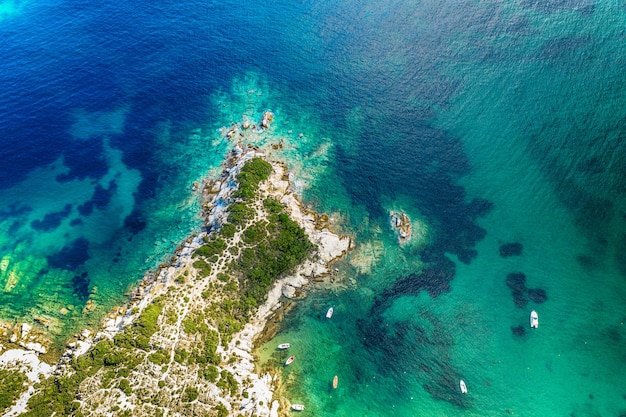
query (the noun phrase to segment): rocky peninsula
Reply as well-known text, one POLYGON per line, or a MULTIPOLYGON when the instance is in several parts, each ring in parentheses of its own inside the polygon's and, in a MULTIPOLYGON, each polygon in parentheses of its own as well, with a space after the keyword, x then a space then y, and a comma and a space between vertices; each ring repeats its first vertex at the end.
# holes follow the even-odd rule
MULTIPOLYGON (((193 185, 196 192, 202 193, 205 226, 202 232, 187 239, 177 250, 170 263, 147 275, 134 292, 130 304, 115 309, 102 322, 98 331, 85 330, 70 341, 59 363, 47 365, 37 356, 46 353, 41 337, 27 323, 4 329, 4 336, 12 341, 9 347, 0 346, 0 380, 3 384, 0 411, 8 416, 72 415, 77 416, 279 416, 287 413, 289 404, 274 393, 280 377, 276 370, 260 375, 255 370, 254 343, 262 336, 269 319, 291 298, 298 297, 302 287, 331 273, 332 263, 345 255, 352 245, 350 238, 334 233, 328 217, 306 209, 293 191, 285 163, 270 160, 263 150, 245 144, 245 132, 253 130, 245 118, 243 124, 224 129, 225 140, 239 137, 224 163, 221 176, 193 185)), ((266 112, 257 131, 268 128, 274 117, 266 112)))

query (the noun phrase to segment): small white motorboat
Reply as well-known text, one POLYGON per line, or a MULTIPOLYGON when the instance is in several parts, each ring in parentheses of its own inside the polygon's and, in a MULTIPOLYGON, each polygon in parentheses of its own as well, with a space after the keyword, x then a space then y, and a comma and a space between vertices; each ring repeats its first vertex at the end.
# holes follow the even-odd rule
POLYGON ((530 314, 530 327, 533 328, 538 328, 538 315, 536 311, 534 309, 530 314))
POLYGON ((332 317, 334 309, 332 308, 334 307, 330 307, 327 312, 326 314, 326 318, 330 319, 332 317))
POLYGON ((291 406, 292 410, 297 411, 303 411, 305 408, 306 407, 302 404, 292 404, 291 406))
POLYGON ((338 377, 336 374, 333 379, 332 385, 333 387, 333 389, 337 389, 338 383, 338 377))
POLYGON ((290 364, 295 360, 295 356, 290 356, 285 362, 285 366, 289 365, 290 364))
POLYGON ((289 343, 283 343, 278 345, 278 349, 282 350, 287 349, 291 346, 290 345, 289 343))
POLYGON ((461 393, 466 394, 468 392, 467 389, 465 382, 462 380, 461 379, 459 383, 460 387, 461 393))

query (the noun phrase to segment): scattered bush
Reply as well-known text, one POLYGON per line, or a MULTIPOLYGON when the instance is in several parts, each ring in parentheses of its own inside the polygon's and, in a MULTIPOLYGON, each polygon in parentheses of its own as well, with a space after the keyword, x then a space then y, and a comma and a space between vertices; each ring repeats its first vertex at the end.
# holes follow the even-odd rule
POLYGON ((212 270, 212 266, 205 261, 200 259, 198 260, 197 260, 193 263, 193 267, 197 270, 199 278, 203 278, 210 275, 212 270))
POLYGON ((222 370, 220 375, 222 376, 216 385, 223 390, 228 392, 232 396, 236 394, 238 389, 238 384, 234 377, 230 372, 226 370, 222 370))
POLYGON ((0 414, 13 405, 13 404, 25 390, 25 384, 27 380, 26 376, 21 372, 4 370, 0 370, 0 414))
POLYGON ((255 213, 253 208, 248 206, 246 203, 238 201, 230 205, 228 212, 229 212, 228 219, 229 222, 236 226, 241 226, 245 225, 248 221, 254 218, 255 213))
POLYGON ((220 234, 223 238, 228 239, 229 239, 233 238, 236 232, 236 227, 232 224, 228 223, 224 223, 221 228, 220 230, 220 234))
POLYGON ((253 158, 245 163, 237 177, 237 181, 239 185, 238 189, 234 194, 234 198, 250 199, 254 197, 260 182, 267 180, 272 171, 271 164, 260 158, 253 158))
POLYGON ((219 376, 219 371, 217 367, 213 365, 209 365, 203 369, 203 377, 210 382, 215 383, 217 380, 219 376))
POLYGON ((177 363, 184 364, 187 359, 189 355, 189 354, 186 350, 182 349, 175 349, 174 359, 177 363))
POLYGON ((183 394, 181 398, 181 401, 186 402, 191 402, 195 401, 198 397, 199 393, 197 388, 193 387, 186 387, 183 394))
POLYGON ((213 408, 217 413, 216 412, 216 417, 228 417, 229 413, 228 414, 228 409, 222 404, 218 404, 213 408))
POLYGON ((169 362, 169 356, 166 351, 162 350, 159 350, 148 355, 148 360, 153 363, 157 365, 162 365, 169 362))
POLYGON ((127 396, 130 396, 132 393, 132 389, 128 380, 129 379, 124 378, 120 380, 119 385, 119 389, 124 392, 127 396))
POLYGON ((226 249, 227 245, 225 241, 221 238, 217 238, 196 249, 195 254, 209 258, 215 255, 219 255, 226 249))

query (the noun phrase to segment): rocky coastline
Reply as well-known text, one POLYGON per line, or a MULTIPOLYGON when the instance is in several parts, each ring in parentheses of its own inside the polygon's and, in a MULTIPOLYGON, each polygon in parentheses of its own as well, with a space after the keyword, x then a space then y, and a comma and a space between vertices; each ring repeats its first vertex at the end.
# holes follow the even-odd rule
MULTIPOLYGON (((202 367, 179 357, 192 351, 203 335, 189 330, 191 318, 207 313, 206 306, 223 302, 220 288, 227 266, 234 261, 237 245, 241 246, 243 234, 238 232, 228 242, 228 248, 211 265, 211 272, 200 274, 196 252, 227 223, 229 209, 238 186, 237 177, 246 163, 254 158, 268 159, 262 150, 243 143, 246 135, 241 134, 238 142, 229 153, 220 178, 207 180, 202 184, 194 184, 194 190, 202 193, 205 224, 205 231, 187 238, 177 249, 170 263, 147 275, 134 291, 128 305, 116 308, 103 319, 97 332, 86 329, 67 343, 67 348, 58 364, 47 365, 38 356, 46 353, 45 337, 24 322, 4 331, 21 349, 6 349, 0 345, 0 369, 10 369, 25 372, 29 381, 28 386, 5 415, 16 416, 26 411, 28 399, 35 393, 34 385, 42 378, 64 377, 73 373, 81 357, 94 356, 92 352, 102 346, 115 345, 122 335, 144 319, 145 313, 157 304, 162 312, 156 322, 158 326, 151 336, 140 361, 124 368, 122 378, 107 373, 100 371, 81 382, 80 395, 74 406, 85 415, 153 415, 161 410, 167 415, 238 415, 243 411, 260 416, 276 416, 286 413, 287 404, 274 395, 279 376, 275 373, 257 374, 253 352, 255 341, 263 338, 267 322, 291 298, 300 296, 303 287, 313 280, 322 280, 332 272, 332 263, 344 256, 352 246, 351 238, 335 234, 329 217, 307 210, 293 191, 285 163, 269 161, 272 169, 268 179, 260 184, 259 192, 263 198, 271 198, 280 202, 291 219, 296 222, 316 248, 315 252, 287 276, 283 276, 274 282, 263 304, 257 307, 242 328, 226 337, 219 331, 219 324, 207 319, 209 333, 214 332, 220 335, 220 342, 215 348, 216 361, 213 367, 222 376, 217 380, 189 376, 194 372, 202 372, 202 367), (167 391, 147 405, 145 399, 148 391, 167 391)), ((245 117, 242 126, 225 130, 227 140, 251 127, 245 117)), ((266 111, 260 124, 266 130, 275 117, 266 111)), ((266 221, 262 210, 257 206, 255 221, 266 221)))

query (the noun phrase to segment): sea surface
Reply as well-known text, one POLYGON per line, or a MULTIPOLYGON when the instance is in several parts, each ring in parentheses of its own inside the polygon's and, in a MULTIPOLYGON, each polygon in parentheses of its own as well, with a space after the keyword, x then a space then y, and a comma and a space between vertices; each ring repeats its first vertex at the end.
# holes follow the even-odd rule
POLYGON ((340 264, 333 284, 312 286, 287 316, 278 335, 258 350, 260 367, 279 366, 285 358, 274 347, 288 341, 297 361, 282 370, 283 392, 290 402, 305 404, 304 416, 626 416, 626 60, 626 5, 620 0, 402 1, 131 1, 0 0, 0 318, 7 321, 35 320, 60 341, 85 325, 94 325, 111 307, 123 303, 142 276, 167 261, 179 242, 202 226, 193 182, 217 173, 229 145, 219 130, 246 117, 257 121, 266 109, 277 115, 268 140, 284 140, 285 150, 275 156, 287 159, 296 186, 309 207, 328 213, 357 246, 340 264), (403 210, 413 220, 414 238, 401 246, 390 224, 389 210, 403 210), (539 329, 529 328, 529 312, 538 311, 539 329), (468 394, 460 394, 459 380, 467 382, 468 394), (333 305, 335 314, 329 321, 324 314, 333 305))

